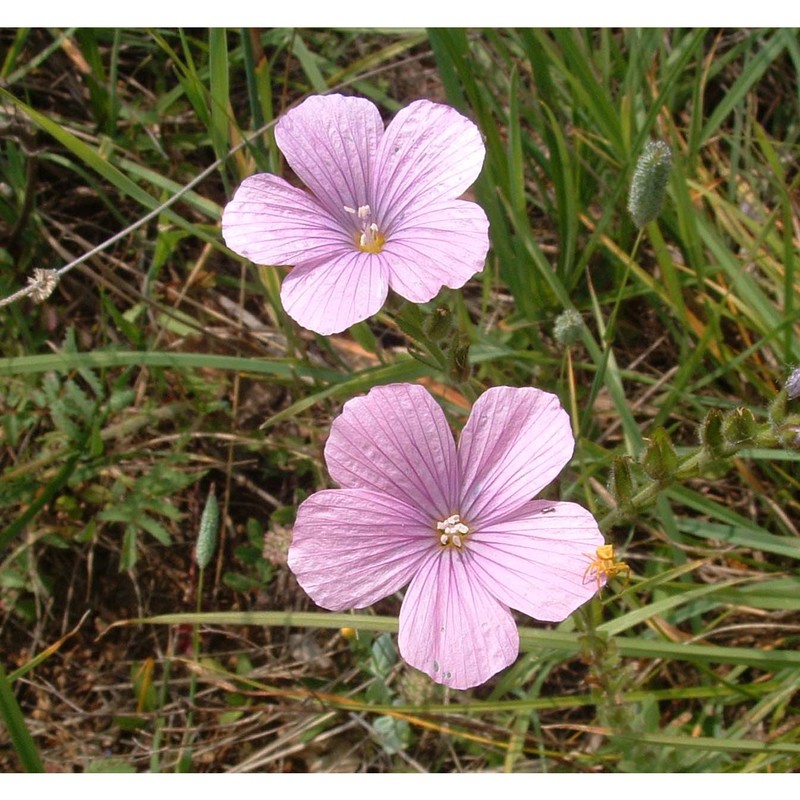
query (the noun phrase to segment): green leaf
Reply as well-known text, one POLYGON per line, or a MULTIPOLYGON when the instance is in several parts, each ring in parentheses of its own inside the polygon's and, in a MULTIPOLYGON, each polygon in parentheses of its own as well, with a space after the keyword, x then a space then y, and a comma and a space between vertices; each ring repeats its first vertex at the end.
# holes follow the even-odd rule
POLYGON ((381 716, 374 719, 373 727, 381 747, 387 754, 392 755, 404 750, 411 744, 411 728, 406 720, 390 716, 381 716))

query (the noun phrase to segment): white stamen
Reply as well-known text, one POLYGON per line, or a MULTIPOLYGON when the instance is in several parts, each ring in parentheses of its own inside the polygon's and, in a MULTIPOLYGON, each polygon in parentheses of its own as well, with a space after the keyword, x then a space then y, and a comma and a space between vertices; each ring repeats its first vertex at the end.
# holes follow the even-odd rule
POLYGON ((362 247, 365 247, 374 244, 376 240, 376 235, 378 232, 378 228, 376 224, 372 222, 364 231, 360 237, 360 243, 362 247))
POLYGON ((464 539, 469 533, 469 527, 460 520, 460 515, 454 514, 443 521, 436 523, 437 530, 443 532, 439 537, 440 543, 445 546, 452 544, 456 548, 461 549, 464 545, 464 539))
POLYGON ((358 207, 358 209, 347 205, 343 206, 345 212, 352 215, 357 216, 359 220, 364 221, 368 219, 371 215, 371 208, 367 203, 358 207))
POLYGON ((375 253, 381 252, 385 237, 381 232, 377 223, 373 221, 371 208, 367 203, 356 208, 346 205, 342 207, 346 213, 356 218, 355 222, 357 229, 355 233, 355 241, 359 248, 366 252, 375 253))

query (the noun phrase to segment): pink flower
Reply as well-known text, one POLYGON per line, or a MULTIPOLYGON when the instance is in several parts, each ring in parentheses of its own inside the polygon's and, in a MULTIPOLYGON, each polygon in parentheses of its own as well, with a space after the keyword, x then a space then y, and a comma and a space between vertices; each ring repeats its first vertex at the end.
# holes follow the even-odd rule
POLYGON ((586 572, 603 540, 593 516, 576 503, 530 499, 555 478, 572 456, 574 444, 568 417, 555 395, 532 388, 495 387, 485 392, 476 402, 456 447, 442 409, 422 387, 405 383, 373 388, 368 395, 350 400, 332 426, 324 453, 330 474, 342 488, 317 492, 299 506, 287 563, 316 604, 330 610, 366 607, 408 585, 399 616, 399 651, 405 660, 438 682, 460 689, 481 684, 518 657, 519 636, 510 607, 543 621, 561 621, 598 591, 598 580, 586 572))
POLYGON ((276 140, 289 165, 311 190, 311 195, 270 174, 256 174, 244 180, 221 217, 223 238, 231 249, 257 263, 294 266, 282 284, 281 295, 286 312, 302 325, 323 335, 338 332, 376 313, 384 304, 389 288, 412 302, 427 302, 444 286, 458 288, 483 267, 489 247, 487 215, 474 203, 456 199, 476 180, 486 153, 477 126, 450 107, 420 99, 400 111, 385 130, 377 107, 367 99, 330 95, 310 97, 282 117, 275 127, 276 140))

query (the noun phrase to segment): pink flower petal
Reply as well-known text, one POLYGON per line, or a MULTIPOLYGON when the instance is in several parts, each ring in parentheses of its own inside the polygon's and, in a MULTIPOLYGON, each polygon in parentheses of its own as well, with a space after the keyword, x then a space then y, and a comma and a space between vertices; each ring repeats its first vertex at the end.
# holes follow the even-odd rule
POLYGON ((393 230, 381 253, 390 271, 389 286, 403 297, 414 302, 426 302, 434 297, 442 287, 460 288, 476 273, 483 269, 489 247, 488 221, 482 208, 474 203, 458 200, 445 200, 421 208, 408 215, 400 228, 393 230))
POLYGON ((277 265, 292 265, 314 261, 354 249, 353 240, 336 220, 309 194, 293 187, 281 178, 267 174, 258 174, 245 179, 223 211, 222 220, 222 233, 227 246, 235 252, 258 264, 277 265))
MULTIPOLYGON (((331 477, 343 487, 370 489, 384 493, 424 512, 432 523, 443 520, 457 511, 455 506, 458 490, 457 457, 452 435, 441 408, 422 386, 407 384, 394 384, 374 388, 365 396, 352 399, 345 404, 342 413, 333 423, 325 449, 325 458, 331 477)), ((435 526, 430 530, 435 536, 435 526)))
POLYGON ((479 130, 472 122, 451 107, 420 99, 400 110, 388 126, 380 142, 371 184, 376 213, 383 227, 391 234, 394 224, 401 222, 404 214, 412 205, 421 205, 457 198, 475 181, 483 164, 485 149, 479 130))
POLYGON ((406 592, 399 618, 399 652, 408 663, 427 674, 435 681, 457 689, 464 689, 481 684, 516 660, 519 648, 518 632, 510 611, 494 598, 472 574, 469 553, 447 548, 422 564, 406 592))
POLYGON ((372 176, 374 159, 384 128, 380 113, 375 105, 366 99, 333 94, 308 98, 281 118, 275 128, 276 141, 291 168, 312 191, 329 212, 341 220, 347 228, 353 227, 352 219, 344 210, 345 206, 355 209, 370 202, 368 192, 372 176))
POLYGON ((487 524, 473 531, 468 542, 472 573, 493 596, 503 603, 540 621, 561 621, 595 594, 598 588, 597 579, 586 572, 603 540, 593 515, 575 503, 538 500, 526 504, 512 515, 499 522, 487 524))
POLYGON ((371 255, 352 250, 323 263, 303 264, 294 268, 284 279, 281 289, 281 297, 286 312, 301 325, 322 335, 337 333, 377 312, 385 301, 388 291, 388 277, 380 260, 371 255))
POLYGON ((288 558, 289 565, 301 585, 317 604, 332 611, 368 606, 397 591, 410 581, 423 562, 437 552, 438 546, 427 522, 419 511, 395 499, 366 490, 323 490, 306 499, 299 507, 288 558))
POLYGON ((498 519, 530 499, 555 478, 571 458, 574 447, 569 418, 555 395, 532 388, 514 388, 502 386, 489 389, 475 403, 459 442, 459 460, 462 466, 463 485, 460 515, 470 525, 476 525, 484 518, 498 519))

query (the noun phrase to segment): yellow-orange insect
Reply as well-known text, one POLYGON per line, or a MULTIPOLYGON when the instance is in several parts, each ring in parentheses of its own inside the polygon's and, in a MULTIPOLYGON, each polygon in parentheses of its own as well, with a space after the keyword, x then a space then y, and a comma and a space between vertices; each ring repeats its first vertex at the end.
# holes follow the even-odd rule
POLYGON ((626 572, 626 579, 630 577, 631 569, 627 563, 618 561, 612 544, 604 544, 597 548, 595 555, 586 554, 591 560, 584 574, 584 583, 593 578, 597 581, 598 589, 601 589, 601 580, 603 577, 608 578, 613 578, 623 572, 626 572))

